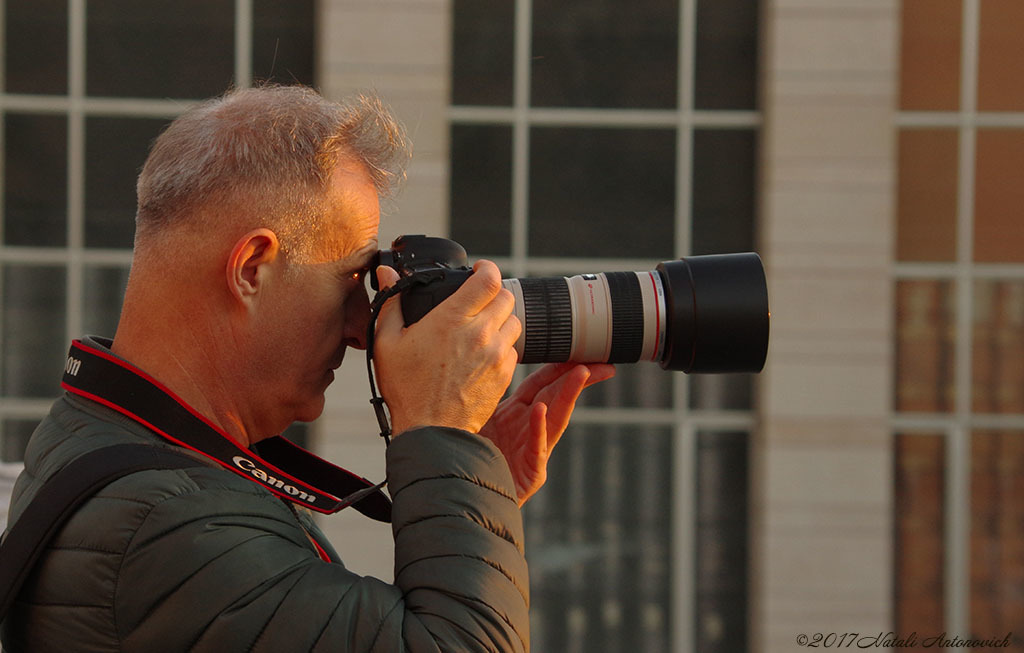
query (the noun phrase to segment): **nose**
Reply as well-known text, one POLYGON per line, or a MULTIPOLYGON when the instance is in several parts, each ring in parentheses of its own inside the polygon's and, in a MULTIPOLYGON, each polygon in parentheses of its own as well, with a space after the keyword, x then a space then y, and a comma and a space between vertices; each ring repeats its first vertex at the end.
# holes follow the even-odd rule
POLYGON ((361 350, 366 349, 366 338, 370 312, 369 308, 370 304, 368 295, 365 286, 361 284, 354 289, 345 300, 344 309, 343 345, 361 350))

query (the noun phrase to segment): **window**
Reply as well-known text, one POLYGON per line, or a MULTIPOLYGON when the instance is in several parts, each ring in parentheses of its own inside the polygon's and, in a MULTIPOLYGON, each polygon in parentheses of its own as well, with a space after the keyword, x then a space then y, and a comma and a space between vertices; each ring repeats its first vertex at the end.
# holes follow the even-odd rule
POLYGON ((1024 568, 1019 564, 1024 540, 1024 502, 1021 491, 1024 474, 1024 237, 1020 216, 1023 195, 1015 174, 1024 162, 1024 99, 1020 86, 1024 57, 1018 37, 1024 25, 1024 6, 1011 0, 903 0, 903 4, 896 284, 895 474, 896 588, 896 632, 1006 633, 1015 627, 1024 611, 1024 568))
POLYGON ((0 223, 0 460, 20 460, 29 434, 59 391, 60 375, 69 341, 85 333, 113 336, 131 257, 135 207, 135 179, 153 139, 167 123, 192 102, 224 91, 231 83, 242 87, 261 80, 314 83, 313 0, 161 0, 144 3, 122 0, 87 3, 83 0, 6 0, 4 10, 3 86, 0 101, 2 119, 2 213, 0 223))
MULTIPOLYGON (((543 276, 652 268, 660 261, 687 255, 752 250, 755 246, 758 20, 757 3, 734 0, 644 0, 628 3, 605 0, 507 0, 489 3, 454 0, 453 27, 450 218, 451 235, 474 257, 494 258, 507 276, 543 276)), ((539 650, 743 651, 747 646, 747 464, 752 420, 752 378, 748 375, 688 377, 643 363, 619 366, 617 379, 588 390, 550 465, 548 485, 526 506, 527 554, 531 566, 533 647, 539 650)))

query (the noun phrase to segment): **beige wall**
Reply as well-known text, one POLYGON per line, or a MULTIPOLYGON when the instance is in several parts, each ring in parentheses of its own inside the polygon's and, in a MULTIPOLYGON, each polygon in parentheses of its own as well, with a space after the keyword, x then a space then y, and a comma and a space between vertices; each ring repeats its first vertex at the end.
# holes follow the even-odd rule
POLYGON ((891 627, 891 510, 892 494, 890 430, 892 302, 890 272, 894 211, 895 114, 898 64, 898 0, 776 0, 767 2, 764 17, 766 44, 762 82, 765 116, 762 157, 762 240, 772 301, 771 348, 761 387, 761 431, 757 445, 753 519, 755 587, 752 595, 754 651, 794 651, 799 633, 877 632, 891 627))
MULTIPOLYGON (((387 101, 409 130, 415 152, 405 187, 396 200, 385 207, 381 227, 381 245, 404 233, 444 234, 447 228, 448 158, 447 106, 449 95, 449 45, 450 3, 444 0, 321 0, 319 8, 319 84, 324 95, 335 98, 372 88, 387 101)), ((371 408, 363 352, 348 351, 347 360, 329 391, 325 413, 315 426, 315 449, 324 457, 377 481, 384 477, 384 445, 371 408)), ((372 522, 350 509, 321 521, 349 569, 390 581, 392 577, 393 549, 389 526, 372 522)))

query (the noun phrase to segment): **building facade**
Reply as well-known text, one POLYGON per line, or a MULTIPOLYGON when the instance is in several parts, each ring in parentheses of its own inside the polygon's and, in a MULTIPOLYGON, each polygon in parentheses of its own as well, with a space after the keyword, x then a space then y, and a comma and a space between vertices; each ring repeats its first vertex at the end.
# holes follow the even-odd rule
MULTIPOLYGON (((536 650, 789 651, 832 634, 1001 638, 1024 622, 1024 225, 1018 217, 1016 173, 1024 156, 1023 12, 1014 0, 561 0, 382 0, 131 2, 124 0, 6 0, 3 4, 3 218, 0 222, 0 451, 13 461, 56 390, 67 340, 87 331, 111 335, 130 259, 134 177, 149 141, 183 107, 229 86, 271 81, 313 83, 331 98, 374 88, 407 124, 416 149, 407 184, 381 221, 382 244, 403 233, 451 235, 475 257, 494 258, 508 277, 651 269, 659 260, 712 252, 757 250, 765 261, 773 316, 768 363, 760 376, 686 376, 648 364, 620 366, 617 380, 589 390, 552 462, 550 482, 525 509, 533 600, 533 643, 536 650)), ((383 457, 362 364, 350 359, 329 391, 325 416, 297 433, 321 454, 373 479, 383 476, 383 457)), ((324 521, 348 567, 389 580, 392 560, 389 528, 345 512, 324 521)), ((1023 630, 1009 643, 1024 651, 1023 630)))

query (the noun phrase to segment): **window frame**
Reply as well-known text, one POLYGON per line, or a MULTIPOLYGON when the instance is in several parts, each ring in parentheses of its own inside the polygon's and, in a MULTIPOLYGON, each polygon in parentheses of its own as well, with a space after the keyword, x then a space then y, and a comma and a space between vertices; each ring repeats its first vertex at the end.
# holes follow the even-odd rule
POLYGON ((1024 430, 1024 414, 990 414, 973 412, 972 389, 975 282, 987 280, 1024 282, 1024 263, 975 263, 974 258, 974 216, 977 131, 989 128, 1024 129, 1024 112, 978 111, 978 95, 981 0, 962 0, 959 107, 956 111, 900 110, 896 117, 896 127, 901 130, 942 128, 956 131, 958 139, 955 261, 947 262, 893 262, 892 275, 894 285, 905 280, 951 281, 954 307, 953 377, 954 397, 952 409, 949 413, 919 413, 898 411, 894 408, 890 426, 893 434, 937 434, 944 439, 945 460, 944 517, 944 597, 945 629, 949 632, 970 632, 971 582, 971 448, 973 433, 986 430, 1024 430))
MULTIPOLYGON (((532 0, 514 0, 512 106, 469 106, 448 104, 448 125, 480 125, 511 126, 512 132, 511 234, 509 256, 488 256, 509 276, 561 275, 567 271, 648 270, 658 261, 633 258, 577 258, 534 257, 528 255, 530 148, 530 132, 533 127, 670 128, 676 131, 675 241, 672 249, 678 255, 691 252, 693 135, 697 129, 729 129, 752 130, 758 138, 763 122, 761 107, 750 110, 696 110, 694 97, 697 37, 697 0, 679 0, 677 100, 676 109, 534 107, 530 105, 532 0)), ((696 602, 697 448, 699 432, 722 431, 747 432, 749 461, 754 462, 752 446, 758 429, 755 382, 754 403, 750 410, 690 408, 690 381, 686 375, 667 373, 672 385, 671 408, 576 407, 573 425, 649 425, 670 427, 672 435, 672 506, 670 535, 672 546, 671 610, 668 614, 670 650, 692 650, 697 644, 696 602)), ((758 203, 759 188, 754 188, 755 207, 758 203)), ((760 216, 754 215, 755 229, 760 216)))

